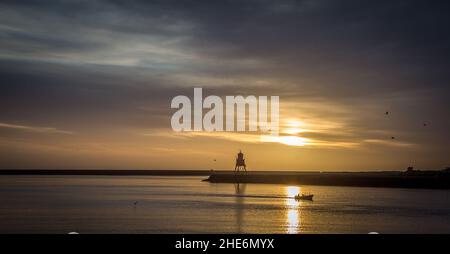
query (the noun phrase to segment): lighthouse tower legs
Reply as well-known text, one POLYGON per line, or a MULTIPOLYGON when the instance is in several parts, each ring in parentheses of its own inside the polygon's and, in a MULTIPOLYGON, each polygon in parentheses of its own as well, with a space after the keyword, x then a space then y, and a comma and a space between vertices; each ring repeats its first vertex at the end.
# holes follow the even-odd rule
POLYGON ((235 172, 242 172, 240 171, 245 172, 246 172, 246 166, 244 165, 242 166, 236 166, 235 168, 235 172))

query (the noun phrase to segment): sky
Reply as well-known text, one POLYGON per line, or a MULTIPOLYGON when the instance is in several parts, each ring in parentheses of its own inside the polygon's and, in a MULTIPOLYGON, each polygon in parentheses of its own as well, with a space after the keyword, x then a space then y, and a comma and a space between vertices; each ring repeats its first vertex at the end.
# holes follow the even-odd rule
POLYGON ((233 169, 235 156, 240 149, 244 152, 249 170, 303 170, 328 171, 403 170, 410 165, 420 169, 440 169, 450 166, 450 102, 448 98, 450 90, 450 3, 446 1, 337 1, 331 0, 273 1, 0 1, 0 168, 101 169, 233 169), (258 133, 188 132, 177 133, 171 129, 170 119, 175 110, 170 108, 171 99, 178 95, 193 96, 193 87, 202 87, 204 95, 280 96, 280 138, 263 140, 258 133))

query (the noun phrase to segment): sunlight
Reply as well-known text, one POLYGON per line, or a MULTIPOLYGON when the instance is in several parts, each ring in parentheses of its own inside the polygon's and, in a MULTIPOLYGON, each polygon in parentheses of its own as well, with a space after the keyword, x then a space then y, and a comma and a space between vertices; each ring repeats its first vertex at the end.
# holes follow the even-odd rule
POLYGON ((291 197, 296 195, 300 193, 300 187, 296 186, 288 186, 286 189, 286 194, 291 197))
POLYGON ((303 126, 304 124, 304 122, 294 119, 291 119, 287 120, 287 126, 290 127, 294 127, 294 128, 303 126))
POLYGON ((300 193, 300 187, 294 186, 287 186, 285 190, 286 195, 288 198, 286 202, 286 205, 291 206, 298 206, 298 202, 293 199, 293 197, 300 193))
POLYGON ((283 137, 278 137, 278 142, 284 144, 294 146, 303 146, 307 144, 307 139, 305 138, 294 136, 281 136, 283 137))
POLYGON ((261 141, 264 142, 274 142, 283 144, 291 146, 304 146, 308 144, 309 143, 309 139, 301 137, 295 136, 276 136, 265 135, 261 136, 261 141))
POLYGON ((297 209, 289 209, 287 213, 287 221, 288 219, 287 232, 289 234, 297 234, 299 230, 298 231, 299 221, 299 213, 297 209))
POLYGON ((290 119, 286 121, 285 127, 287 127, 281 132, 292 135, 300 133, 305 131, 303 127, 305 126, 305 123, 301 121, 294 119, 290 119))
POLYGON ((286 199, 287 213, 286 215, 287 233, 291 234, 295 234, 299 232, 298 231, 300 223, 300 215, 299 213, 300 203, 296 201, 293 197, 298 194, 300 193, 300 187, 294 186, 289 186, 285 188, 285 192, 287 197, 286 199))
POLYGON ((292 135, 297 134, 303 132, 304 132, 304 130, 299 128, 289 128, 284 130, 281 132, 292 135))

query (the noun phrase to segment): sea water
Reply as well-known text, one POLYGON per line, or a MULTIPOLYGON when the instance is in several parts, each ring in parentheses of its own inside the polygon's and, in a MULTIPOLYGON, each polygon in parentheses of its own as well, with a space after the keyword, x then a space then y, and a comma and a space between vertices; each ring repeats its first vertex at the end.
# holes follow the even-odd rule
POLYGON ((450 233, 450 191, 444 190, 311 186, 267 184, 217 184, 200 181, 207 177, 151 176, 0 176, 0 233, 67 233, 71 232, 86 233, 290 233, 360 233, 365 234, 370 232, 389 233, 450 233), (297 201, 292 197, 299 193, 314 193, 314 201, 297 201))

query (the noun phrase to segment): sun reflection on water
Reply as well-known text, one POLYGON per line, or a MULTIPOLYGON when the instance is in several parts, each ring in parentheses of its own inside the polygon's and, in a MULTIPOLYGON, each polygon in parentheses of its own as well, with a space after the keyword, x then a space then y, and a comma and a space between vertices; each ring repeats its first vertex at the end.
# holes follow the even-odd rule
POLYGON ((299 232, 300 220, 300 212, 299 210, 300 206, 300 202, 296 201, 293 197, 298 194, 300 193, 300 187, 294 186, 289 186, 285 188, 285 192, 288 198, 286 198, 286 206, 287 210, 286 215, 287 233, 291 234, 295 234, 299 232))

